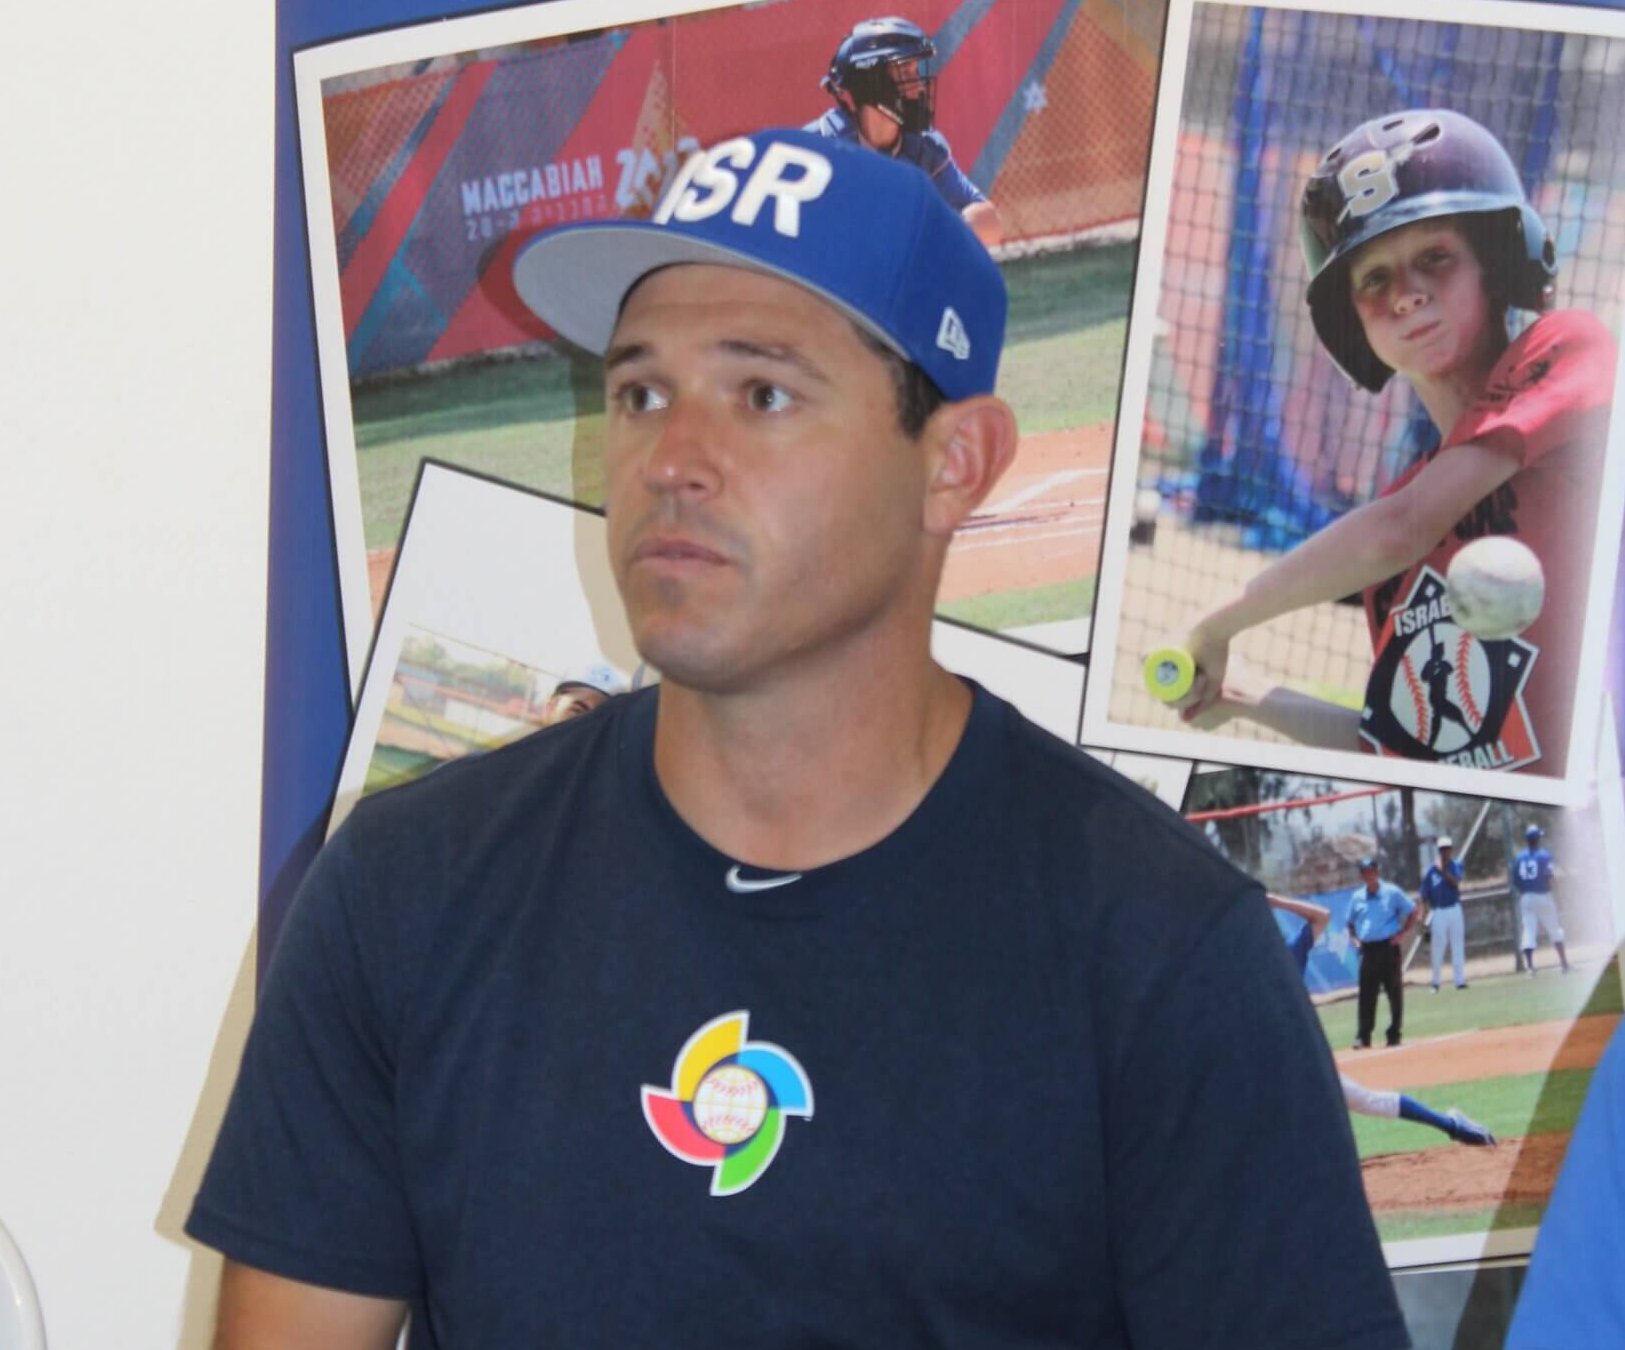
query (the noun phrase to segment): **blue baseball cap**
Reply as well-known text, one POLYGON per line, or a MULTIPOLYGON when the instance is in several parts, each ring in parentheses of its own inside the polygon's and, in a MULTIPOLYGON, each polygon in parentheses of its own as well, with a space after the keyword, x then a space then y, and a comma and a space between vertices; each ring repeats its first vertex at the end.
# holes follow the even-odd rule
POLYGON ((598 355, 605 353, 627 294, 642 277, 659 268, 680 263, 710 263, 756 270, 794 282, 829 302, 928 375, 950 402, 994 390, 1008 304, 1003 278, 986 249, 921 169, 855 144, 794 129, 773 129, 721 142, 686 161, 650 219, 584 222, 547 231, 522 246, 513 265, 513 282, 523 303, 565 338, 598 355))

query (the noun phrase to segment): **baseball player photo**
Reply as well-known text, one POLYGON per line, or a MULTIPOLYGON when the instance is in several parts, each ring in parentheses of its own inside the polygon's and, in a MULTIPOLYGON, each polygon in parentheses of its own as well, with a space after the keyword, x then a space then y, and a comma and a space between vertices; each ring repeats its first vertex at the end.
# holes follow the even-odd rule
POLYGON ((1004 231, 996 208, 955 162, 946 138, 933 126, 937 77, 930 67, 937 54, 935 44, 915 22, 899 17, 864 19, 840 40, 821 84, 837 105, 807 127, 818 134, 856 141, 880 153, 915 164, 929 176, 947 203, 958 210, 985 245, 1000 244, 1004 231))
MULTIPOLYGON (((1246 344, 1224 329, 1235 355, 1209 394, 1208 424, 1186 485, 1144 463, 1137 477, 1188 495, 1189 536, 1233 563, 1190 592, 1186 614, 1116 646, 1116 689, 1143 677, 1136 704, 1118 696, 1112 706, 1159 729, 1245 738, 1245 745, 1302 747, 1467 772, 1454 786, 1502 775, 1548 779, 1589 773, 1594 730, 1602 644, 1587 616, 1604 607, 1620 513, 1607 453, 1619 355, 1617 271, 1603 284, 1571 212, 1582 195, 1603 202, 1625 185, 1574 81, 1544 102, 1492 102, 1476 59, 1409 73, 1408 61, 1434 61, 1433 27, 1414 22, 1377 29, 1393 80, 1365 80, 1361 96, 1373 111, 1336 124, 1347 105, 1335 102, 1298 119, 1289 93, 1240 128, 1240 153, 1274 176, 1235 222, 1298 237, 1268 260, 1282 270, 1233 289, 1234 305, 1254 296, 1246 344), (1292 348, 1299 389, 1272 382, 1270 352, 1292 348), (1569 177, 1579 145, 1597 140, 1586 187, 1569 177), (1364 456, 1348 442, 1373 433, 1379 442, 1364 456), (1378 399, 1381 419, 1361 420, 1378 399)), ((1240 71, 1276 68, 1286 43, 1264 23, 1242 31, 1240 71)), ((1175 543, 1163 533, 1129 560, 1143 590, 1163 584, 1158 569, 1179 565, 1175 543)), ((1337 31, 1345 16, 1294 14, 1271 20, 1316 36, 1337 31)), ((1231 269, 1266 265, 1262 252, 1231 250, 1231 269)))
POLYGON ((1390 1011, 1384 1040, 1389 1047, 1401 1045, 1404 1013, 1404 987, 1402 957, 1405 942, 1415 923, 1419 910, 1401 888, 1380 879, 1378 859, 1369 856, 1358 860, 1360 885, 1353 891, 1348 909, 1347 932, 1359 958, 1358 1012, 1353 1049, 1369 1049, 1376 1019, 1379 992, 1385 997, 1390 1011))
POLYGON ((1444 960, 1449 953, 1455 989, 1467 989, 1465 969, 1466 935, 1464 915, 1461 903, 1460 884, 1464 874, 1464 866, 1454 855, 1454 841, 1446 834, 1436 840, 1436 858, 1423 875, 1418 895, 1429 938, 1431 963, 1431 990, 1439 992, 1444 960))
MULTIPOLYGON (((1339 1072, 1339 1078, 1345 1101, 1350 1111, 1378 1119, 1402 1119, 1427 1126, 1439 1131, 1455 1142, 1475 1147, 1493 1146, 1498 1141, 1491 1130, 1454 1106, 1440 1113, 1409 1093, 1369 1088, 1346 1072, 1339 1072)), ((1329 907, 1267 891, 1266 898, 1272 909, 1295 916, 1303 922, 1288 943, 1288 947, 1301 972, 1305 971, 1311 951, 1322 939, 1330 924, 1331 912, 1329 907)))
POLYGON ((1104 23, 1087 7, 1044 0, 916 0, 900 13, 875 12, 868 0, 777 0, 771 5, 692 0, 557 0, 312 46, 294 56, 325 436, 352 689, 359 686, 378 605, 395 566, 417 466, 427 457, 596 509, 605 495, 603 394, 569 344, 513 291, 512 261, 538 231, 580 221, 644 219, 698 148, 770 126, 797 126, 915 168, 995 253, 1011 295, 1003 381, 1024 429, 1013 471, 955 542, 938 601, 940 616, 1068 656, 1087 650, 1161 35, 1152 24, 1104 23))
POLYGON ((1245 767, 1208 765, 1192 775, 1181 810, 1219 852, 1257 875, 1334 1054, 1367 1192, 1391 1268, 1528 1252, 1575 1122, 1586 1082, 1618 1020, 1621 995, 1612 904, 1618 864, 1605 837, 1603 808, 1541 810, 1539 819, 1570 867, 1556 882, 1572 976, 1556 977, 1557 959, 1537 954, 1539 979, 1526 977, 1513 950, 1523 934, 1520 896, 1507 866, 1523 850, 1531 813, 1522 803, 1245 767), (1462 981, 1451 985, 1452 960, 1440 963, 1441 994, 1432 995, 1429 942, 1419 917, 1431 894, 1435 926, 1454 908, 1463 914, 1462 981), (1457 902, 1444 902, 1436 872, 1452 876, 1457 902))
POLYGON ((1510 868, 1512 882, 1518 893, 1521 934, 1521 951, 1525 972, 1532 978, 1535 974, 1535 951, 1540 930, 1544 930, 1558 959, 1561 972, 1568 975, 1571 969, 1565 945, 1565 932, 1551 891, 1555 865, 1552 853, 1543 845, 1544 829, 1536 823, 1525 828, 1525 847, 1513 858, 1510 868))

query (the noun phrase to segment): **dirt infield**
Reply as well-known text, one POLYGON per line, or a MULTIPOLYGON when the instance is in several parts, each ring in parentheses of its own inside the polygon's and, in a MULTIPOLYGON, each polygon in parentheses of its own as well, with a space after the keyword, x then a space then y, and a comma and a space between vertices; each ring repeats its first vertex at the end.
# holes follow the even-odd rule
POLYGON ((1022 436, 1014 462, 987 505, 962 526, 950 550, 938 599, 945 602, 1090 577, 1096 573, 1111 449, 1112 424, 1105 424, 1022 436))
POLYGON ((1420 1040, 1392 1049, 1338 1052, 1335 1057, 1338 1067, 1369 1087, 1384 1090, 1399 1090, 1510 1075, 1594 1067, 1620 1018, 1616 1014, 1604 1014, 1563 1021, 1510 1026, 1420 1040))
POLYGON ((1568 1148, 1569 1132, 1554 1132, 1501 1141, 1494 1149, 1461 1147, 1390 1155, 1367 1160, 1361 1168, 1368 1200, 1376 1214, 1400 1211, 1477 1211, 1530 1204, 1544 1206, 1568 1148))
MULTIPOLYGON (((1362 1176, 1373 1212, 1481 1210, 1530 1204, 1545 1205, 1569 1143, 1567 1130, 1501 1140, 1496 1148, 1450 1148, 1384 1155, 1363 1160, 1362 1176)), ((1338 1053, 1338 1066, 1372 1089, 1401 1090, 1509 1075, 1595 1067, 1619 1020, 1619 1015, 1597 1015, 1566 1021, 1511 1026, 1423 1040, 1390 1050, 1338 1053)))
MULTIPOLYGON (((1013 465, 995 491, 994 500, 966 523, 951 546, 939 599, 946 602, 1090 577, 1096 572, 1113 427, 1107 424, 1022 436, 1013 465)), ((369 590, 375 624, 395 560, 395 547, 371 549, 367 558, 369 590)))

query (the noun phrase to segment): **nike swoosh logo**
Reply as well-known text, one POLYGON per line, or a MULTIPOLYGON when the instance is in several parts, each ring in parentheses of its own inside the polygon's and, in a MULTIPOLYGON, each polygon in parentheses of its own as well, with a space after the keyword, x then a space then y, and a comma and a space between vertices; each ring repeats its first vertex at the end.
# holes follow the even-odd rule
POLYGON ((742 876, 740 866, 736 864, 728 870, 725 876, 725 884, 730 891, 737 894, 747 894, 774 889, 793 883, 801 879, 802 873, 791 873, 762 878, 746 878, 742 876))

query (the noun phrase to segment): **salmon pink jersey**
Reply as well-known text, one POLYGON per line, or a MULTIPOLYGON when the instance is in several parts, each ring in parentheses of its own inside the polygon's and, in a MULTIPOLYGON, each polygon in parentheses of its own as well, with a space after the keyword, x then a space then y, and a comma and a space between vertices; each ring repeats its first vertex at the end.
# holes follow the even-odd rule
POLYGON ((1364 592, 1364 602, 1375 654, 1360 727, 1364 747, 1378 753, 1495 769, 1522 769, 1555 776, 1564 773, 1617 358, 1614 340, 1599 320, 1579 310, 1543 314, 1502 354, 1480 393, 1433 452, 1420 458, 1383 491, 1384 497, 1404 487, 1430 460, 1471 442, 1515 452, 1520 468, 1461 519, 1420 562, 1364 592), (1537 619, 1520 636, 1500 641, 1481 641, 1454 623, 1443 581, 1451 558, 1467 543, 1493 533, 1517 538, 1536 552, 1545 573, 1545 602, 1537 619))

